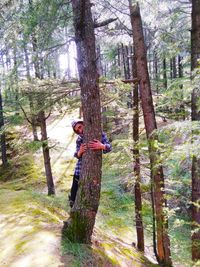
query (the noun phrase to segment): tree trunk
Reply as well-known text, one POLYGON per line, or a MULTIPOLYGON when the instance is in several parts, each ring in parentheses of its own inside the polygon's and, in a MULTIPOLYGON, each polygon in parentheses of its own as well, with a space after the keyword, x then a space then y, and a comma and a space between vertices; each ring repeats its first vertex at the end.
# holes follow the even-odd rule
POLYGON ((112 65, 114 74, 114 79, 118 78, 117 77, 117 60, 116 56, 114 56, 113 63, 112 65))
POLYGON ((70 80, 72 78, 71 69, 71 57, 69 49, 70 45, 69 38, 69 34, 67 26, 64 29, 64 33, 66 45, 66 49, 67 53, 66 58, 67 63, 66 78, 70 80))
POLYGON ((47 130, 46 127, 46 120, 44 111, 40 111, 38 117, 41 129, 41 134, 42 148, 44 161, 46 178, 47 182, 48 191, 48 195, 53 195, 55 194, 55 190, 52 173, 50 160, 50 156, 48 144, 47 130))
MULTIPOLYGON (((192 232, 192 260, 195 261, 200 260, 200 211, 199 207, 200 197, 200 155, 194 155, 192 159, 192 232)), ((199 65, 198 61, 200 57, 200 4, 199 0, 192 0, 192 19, 191 42, 191 70, 194 70, 199 65)), ((192 94, 192 121, 200 121, 200 110, 199 106, 200 92, 200 88, 194 88, 192 94)))
POLYGON ((177 77, 177 72, 176 61, 176 57, 174 56, 172 60, 172 67, 173 79, 176 79, 177 77))
POLYGON ((35 109, 33 102, 33 97, 32 99, 31 92, 28 96, 29 101, 29 105, 31 113, 31 123, 33 138, 34 141, 38 141, 39 140, 37 130, 37 120, 36 116, 37 117, 34 113, 36 112, 35 109))
MULTIPOLYGON (((137 243, 137 249, 144 252, 144 233, 142 215, 142 204, 141 189, 140 182, 141 184, 140 168, 140 164, 139 143, 139 101, 138 88, 138 84, 134 84, 133 87, 133 139, 134 143, 133 152, 133 157, 134 161, 133 163, 134 167, 135 185, 134 190, 135 188, 135 215, 136 223, 137 243)), ((136 63, 135 57, 132 57, 132 67, 133 79, 137 78, 137 74, 136 63)))
POLYGON ((121 77, 121 52, 119 44, 117 50, 117 55, 118 69, 118 77, 121 77))
MULTIPOLYGON (((50 156, 47 133, 46 122, 45 113, 43 109, 45 99, 42 96, 42 92, 40 96, 39 94, 36 100, 38 107, 39 113, 38 111, 38 116, 37 118, 40 125, 41 131, 41 137, 43 154, 45 169, 48 191, 48 195, 53 195, 55 194, 55 190, 52 173, 51 167, 50 156)), ((42 79, 43 75, 40 68, 40 64, 38 51, 37 40, 35 32, 33 31, 31 36, 32 40, 32 45, 34 57, 33 62, 35 73, 35 77, 39 79, 42 79)), ((30 9, 33 9, 33 1, 29 0, 29 5, 30 9)), ((35 120, 35 117, 33 117, 33 120, 35 120)), ((32 101, 30 101, 31 105, 32 101)))
POLYGON ((19 94, 18 81, 19 79, 18 70, 17 53, 16 40, 14 40, 13 52, 13 56, 14 72, 14 79, 13 83, 15 84, 15 106, 16 110, 15 111, 15 115, 19 116, 19 94))
POLYGON ((182 59, 183 59, 179 54, 178 57, 178 68, 179 78, 182 78, 183 76, 183 70, 182 59))
MULTIPOLYGON (((183 90, 183 84, 182 84, 178 87, 180 87, 181 93, 181 97, 182 103, 180 105, 181 118, 184 120, 185 120, 185 112, 184 101, 183 97, 184 99, 183 90)), ((183 76, 183 71, 182 58, 179 54, 178 56, 178 70, 179 78, 182 78, 183 76)))
POLYGON ((122 58, 123 62, 124 74, 124 78, 127 79, 128 79, 127 71, 126 60, 126 55, 125 57, 126 52, 125 54, 126 51, 125 51, 123 43, 121 44, 122 58))
MULTIPOLYGON (((33 136, 33 140, 36 141, 40 140, 38 138, 37 130, 36 121, 35 115, 33 114, 35 110, 34 109, 33 100, 31 96, 31 93, 29 96, 29 104, 30 110, 32 114, 31 115, 31 124, 33 136)), ((26 72, 26 76, 28 81, 30 81, 31 78, 30 73, 30 66, 28 54, 27 48, 25 43, 24 45, 24 52, 25 58, 26 72)))
MULTIPOLYGON (((81 98, 83 110, 84 126, 84 143, 87 143, 92 140, 95 139, 101 140, 101 123, 100 100, 98 78, 99 78, 96 63, 95 41, 94 28, 91 11, 91 4, 89 0, 81 1, 83 0, 72 0, 75 34, 75 39, 77 48, 78 66, 80 80, 81 94, 81 98)), ((100 151, 96 152, 89 150, 87 150, 82 159, 82 166, 79 187, 75 203, 71 212, 71 221, 65 231, 67 237, 73 242, 90 243, 96 216, 99 204, 101 181, 101 176, 102 154, 100 151)))
POLYGON ((32 36, 32 40, 33 56, 33 63, 35 71, 35 77, 37 78, 41 78, 40 69, 39 58, 37 44, 37 37, 36 39, 35 34, 33 31, 32 36))
MULTIPOLYGON (((9 51, 9 48, 7 44, 5 42, 5 57, 6 55, 5 64, 4 71, 5 73, 9 73, 10 72, 12 67, 11 66, 11 59, 9 51)), ((13 103, 13 93, 11 93, 11 87, 12 85, 8 83, 8 85, 6 84, 7 86, 5 87, 7 87, 5 91, 5 102, 10 103, 8 104, 13 103)), ((5 84, 5 80, 4 78, 4 82, 5 84)), ((3 64, 4 67, 4 62, 3 64)), ((5 41, 7 41, 6 39, 5 41)), ((5 61, 1 61, 3 62, 5 61)))
POLYGON ((166 58, 164 55, 163 62, 163 84, 166 91, 167 88, 167 69, 166 58))
POLYGON ((6 166, 8 161, 7 161, 6 144, 5 133, 3 129, 4 124, 3 109, 2 97, 1 90, 0 91, 0 129, 2 132, 0 136, 1 136, 1 154, 2 162, 3 166, 6 166))
POLYGON ((125 48, 126 54, 125 52, 126 57, 126 61, 127 75, 127 79, 130 79, 131 74, 130 76, 130 71, 129 56, 129 47, 127 46, 125 46, 125 48))
MULTIPOLYGON (((35 77, 37 78, 41 78, 40 69, 39 56, 38 51, 38 47, 37 43, 38 43, 36 36, 35 30, 33 30, 31 36, 31 40, 33 52, 32 60, 34 67, 35 73, 35 77)), ((29 0, 29 7, 32 12, 33 10, 33 0, 29 0)))
POLYGON ((97 62, 99 75, 102 76, 103 74, 102 60, 101 53, 101 49, 100 45, 99 45, 96 50, 97 50, 96 54, 97 52, 97 62))
POLYGON ((156 123, 152 97, 149 77, 147 65, 146 49, 145 46, 141 19, 139 7, 138 5, 132 6, 131 0, 129 0, 129 3, 134 44, 135 48, 137 69, 137 76, 140 82, 140 91, 146 132, 149 144, 149 149, 151 169, 151 178, 153 183, 155 204, 157 239, 157 258, 159 263, 166 266, 171 266, 170 247, 170 243, 168 234, 168 230, 167 219, 164 213, 164 209, 166 205, 164 189, 164 179, 163 170, 162 166, 158 164, 159 160, 159 153, 157 147, 156 148, 157 137, 154 132, 157 127, 156 123))
MULTIPOLYGON (((148 68, 149 76, 152 77, 152 66, 151 51, 151 46, 149 46, 148 49, 147 60, 148 58, 147 63, 148 61, 147 65, 148 63, 148 68)), ((147 35, 148 37, 148 34, 147 35)))
POLYGON ((158 84, 159 80, 158 67, 158 60, 157 53, 158 52, 154 51, 154 57, 153 61, 154 65, 153 63, 154 67, 154 71, 155 77, 154 76, 156 83, 156 91, 158 95, 159 92, 159 88, 158 84))
MULTIPOLYGON (((6 143, 5 132, 3 131, 1 135, 1 150, 2 162, 3 166, 6 166, 7 164, 7 152, 6 143)), ((2 132, 4 125, 4 121, 3 106, 3 102, 2 98, 1 89, 0 90, 0 129, 2 132)), ((2 87, 5 86, 5 66, 3 57, 3 53, 2 52, 1 59, 1 63, 3 68, 2 71, 2 80, 1 85, 2 87)))
POLYGON ((170 58, 170 78, 172 81, 173 77, 173 60, 174 59, 170 58))

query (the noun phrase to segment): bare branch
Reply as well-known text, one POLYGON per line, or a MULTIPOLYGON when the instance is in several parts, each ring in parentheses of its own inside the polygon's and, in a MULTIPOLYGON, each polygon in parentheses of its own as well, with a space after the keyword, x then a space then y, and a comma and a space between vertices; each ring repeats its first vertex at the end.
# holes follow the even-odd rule
POLYGON ((97 28, 105 26, 117 20, 119 18, 112 18, 108 19, 98 23, 99 22, 94 22, 94 28, 97 28))
POLYGON ((32 125, 33 125, 32 121, 29 119, 24 109, 20 103, 19 104, 19 105, 27 121, 32 125))

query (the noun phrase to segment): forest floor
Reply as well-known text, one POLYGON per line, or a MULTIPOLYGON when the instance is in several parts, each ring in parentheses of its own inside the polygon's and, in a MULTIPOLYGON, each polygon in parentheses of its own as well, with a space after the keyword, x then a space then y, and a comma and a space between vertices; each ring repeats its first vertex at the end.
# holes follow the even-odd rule
MULTIPOLYGON (((77 114, 72 113, 63 115, 59 114, 56 115, 48 121, 48 134, 51 147, 51 160, 56 192, 56 196, 48 198, 45 184, 43 162, 41 150, 35 149, 34 153, 23 155, 15 155, 15 163, 8 171, 12 172, 12 177, 6 177, 4 181, 0 181, 0 231, 1 235, 0 242, 0 266, 9 267, 71 267, 75 266, 112 267, 110 266, 134 267, 157 266, 151 256, 150 250, 145 252, 149 259, 137 251, 132 244, 136 240, 132 218, 134 211, 132 197, 124 195, 119 186, 119 180, 107 161, 112 154, 106 155, 104 159, 105 163, 103 174, 102 194, 101 201, 94 232, 92 246, 90 247, 83 245, 70 243, 64 239, 62 235, 63 221, 69 217, 68 195, 72 179, 73 170, 75 163, 73 156, 75 145, 75 137, 72 131, 70 122, 77 114), (20 172, 20 165, 19 160, 24 160, 23 168, 27 167, 28 171, 20 172), (33 162, 30 160, 33 155, 33 162), (126 211, 133 212, 131 214, 126 211)), ((22 137, 31 139, 30 131, 25 127, 18 128, 22 137)))

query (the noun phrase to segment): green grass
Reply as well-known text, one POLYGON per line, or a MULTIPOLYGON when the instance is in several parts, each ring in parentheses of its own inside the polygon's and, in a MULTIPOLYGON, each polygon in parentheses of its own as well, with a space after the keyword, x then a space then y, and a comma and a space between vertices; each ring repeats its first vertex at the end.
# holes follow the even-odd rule
POLYGON ((75 257, 72 266, 89 266, 89 263, 99 267, 110 266, 121 266, 121 261, 130 263, 131 261, 132 266, 158 266, 149 262, 144 256, 131 246, 127 246, 128 242, 130 244, 136 239, 131 239, 134 231, 134 201, 131 193, 125 193, 120 185, 120 177, 119 170, 111 167, 107 168, 107 163, 105 163, 103 173, 102 182, 101 199, 95 226, 94 240, 91 248, 85 245, 71 243, 69 240, 63 239, 62 244, 62 250, 65 255, 71 255, 75 257), (126 239, 128 235, 130 235, 130 240, 126 239))
POLYGON ((61 247, 62 245, 62 253, 64 254, 73 256, 72 265, 70 266, 77 267, 81 267, 84 262, 88 261, 91 257, 91 249, 89 246, 82 244, 76 243, 72 243, 68 240, 67 239, 63 239, 62 242, 61 247))
POLYGON ((6 188, 11 188, 14 190, 31 190, 43 188, 46 186, 46 183, 44 175, 42 173, 41 169, 38 168, 35 164, 33 159, 33 155, 29 153, 24 153, 22 156, 22 154, 15 157, 9 160, 7 166, 0 166, 0 182, 4 182, 2 186, 6 188))
POLYGON ((118 175, 115 170, 110 169, 105 172, 103 177, 101 195, 101 199, 100 203, 99 212, 101 216, 101 221, 100 223, 101 227, 105 228, 109 227, 111 229, 115 232, 119 231, 119 228, 124 229, 133 225, 133 218, 129 215, 133 213, 134 207, 133 202, 133 198, 130 193, 124 193, 122 189, 119 184, 120 180, 118 175))
POLYGON ((169 222, 170 237, 171 245, 172 251, 171 249, 173 261, 184 267, 194 266, 193 265, 191 261, 191 230, 190 223, 187 217, 178 215, 172 218, 169 222))
MULTIPOLYGON (((129 163, 131 159, 127 157, 121 161, 117 151, 111 158, 106 158, 104 166, 102 185, 101 199, 97 224, 101 229, 105 230, 108 228, 113 234, 123 236, 123 229, 131 233, 134 227, 134 197, 129 193, 125 193, 120 186, 121 182, 126 176, 127 173, 131 172, 129 163)), ((189 218, 188 218, 175 212, 172 217, 169 218, 169 233, 171 241, 171 247, 172 259, 175 265, 186 267, 192 266, 191 260, 191 252, 190 229, 189 218)), ((145 243, 152 246, 152 211, 150 202, 147 198, 143 200, 143 222, 145 230, 145 243)), ((188 182, 188 172, 182 169, 182 164, 178 168, 176 164, 174 169, 169 170, 177 177, 183 179, 182 184, 177 189, 179 197, 186 193, 184 187, 185 181, 188 182)))
MULTIPOLYGON (((131 261, 134 266, 158 266, 148 262, 135 248, 126 245, 136 241, 135 231, 134 198, 133 194, 122 189, 122 182, 132 170, 132 158, 127 154, 122 153, 121 142, 116 140, 116 146, 113 152, 104 156, 101 196, 100 204, 95 226, 93 246, 92 247, 85 245, 71 243, 63 237, 61 246, 63 255, 71 258, 69 267, 94 266, 120 266, 120 261, 125 259, 131 261)), ((32 153, 40 147, 39 143, 30 142, 24 145, 26 152, 18 154, 10 160, 6 168, 0 168, 1 186, 0 192, 1 198, 1 204, 4 209, 5 213, 11 213, 13 208, 18 217, 22 210, 26 210, 28 218, 33 219, 34 226, 34 233, 38 230, 37 225, 41 223, 54 225, 66 219, 69 208, 67 201, 67 194, 66 190, 58 193, 58 195, 53 197, 49 197, 42 193, 36 192, 46 187, 46 181, 40 170, 36 167, 33 158, 32 153), (9 197, 9 209, 6 209, 6 196, 9 197)), ((170 220, 169 226, 173 261, 182 266, 190 266, 190 228, 188 224, 187 218, 174 216, 170 220)), ((143 200, 143 216, 145 231, 145 241, 147 245, 152 245, 152 224, 151 205, 148 199, 143 200)), ((22 250, 25 245, 23 238, 21 242, 16 243, 16 250, 22 250)), ((181 175, 179 168, 174 170, 174 174, 181 175)), ((67 178, 63 176, 63 180, 67 178)), ((57 186, 61 186, 58 182, 57 186)))

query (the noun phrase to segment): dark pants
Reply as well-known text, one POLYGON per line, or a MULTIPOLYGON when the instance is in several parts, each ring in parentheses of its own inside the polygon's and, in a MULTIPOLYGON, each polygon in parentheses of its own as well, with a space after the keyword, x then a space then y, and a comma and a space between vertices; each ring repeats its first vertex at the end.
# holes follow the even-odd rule
POLYGON ((75 202, 75 200, 78 188, 79 176, 75 175, 74 174, 73 179, 72 186, 71 187, 70 200, 74 202, 75 202))

